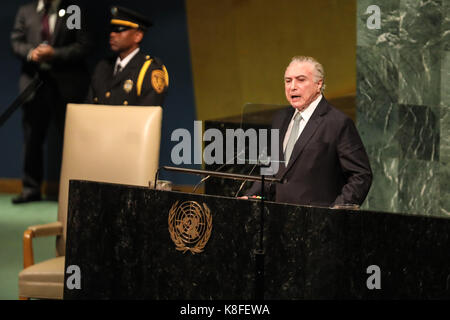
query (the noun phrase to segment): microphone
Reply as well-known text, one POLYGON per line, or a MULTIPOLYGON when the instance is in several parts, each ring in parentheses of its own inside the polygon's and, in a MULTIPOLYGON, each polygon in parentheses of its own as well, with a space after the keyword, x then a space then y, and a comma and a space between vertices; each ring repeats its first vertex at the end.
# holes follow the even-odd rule
MULTIPOLYGON (((260 154, 256 162, 249 173, 250 176, 254 170, 257 166, 258 165, 262 164, 267 166, 271 162, 269 157, 263 161, 262 158, 265 154, 267 151, 267 147, 265 147, 265 148, 260 154)), ((239 193, 242 189, 245 184, 248 180, 247 179, 243 181, 240 186, 234 197, 237 198, 239 193)))
MULTIPOLYGON (((232 161, 227 161, 214 171, 219 171, 225 167, 225 165, 232 164, 236 158, 242 154, 243 153, 245 153, 245 149, 244 149, 233 157, 234 158, 230 160, 232 161)), ((198 182, 195 186, 192 192, 192 193, 196 193, 195 192, 200 185, 211 177, 211 175, 207 175, 198 182)))
POLYGON ((151 181, 149 181, 149 187, 154 189, 156 190, 158 180, 159 176, 159 174, 160 170, 164 167, 159 167, 156 172, 155 174, 155 178, 154 183, 152 186, 151 181))
MULTIPOLYGON (((248 180, 247 179, 243 181, 240 186, 234 197, 237 198, 239 193, 242 189, 245 184, 248 180)), ((249 174, 250 176, 258 164, 258 161, 252 168, 249 174)))
MULTIPOLYGON (((211 177, 211 175, 208 175, 206 176, 200 180, 201 181, 197 183, 194 188, 192 192, 192 193, 196 193, 195 192, 200 185, 205 181, 211 177)), ((222 167, 223 169, 224 164, 223 166, 218 168, 217 171, 221 169, 222 167)))

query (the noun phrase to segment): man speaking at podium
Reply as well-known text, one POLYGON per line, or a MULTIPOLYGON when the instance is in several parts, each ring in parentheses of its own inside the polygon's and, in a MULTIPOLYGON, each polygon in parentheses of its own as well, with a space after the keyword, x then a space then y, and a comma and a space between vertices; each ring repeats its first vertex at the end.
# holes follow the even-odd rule
MULTIPOLYGON (((285 72, 284 80, 286 97, 292 107, 282 110, 275 115, 272 124, 272 129, 279 129, 280 141, 279 150, 280 168, 275 177, 281 179, 285 183, 275 184, 275 201, 279 202, 318 206, 361 205, 366 197, 372 182, 372 174, 367 154, 353 121, 343 113, 329 104, 322 94, 324 89, 324 73, 322 65, 313 58, 300 56, 294 57, 285 72)), ((246 197, 260 194, 261 184, 256 182, 247 193, 246 197)))
POLYGON ((165 66, 159 58, 144 54, 140 50, 140 44, 143 39, 145 31, 153 24, 148 19, 138 13, 123 7, 116 6, 111 8, 111 21, 110 44, 111 50, 117 55, 111 58, 103 60, 97 65, 93 75, 87 99, 88 103, 108 105, 131 105, 154 106, 163 106, 164 100, 169 83, 169 77, 165 66))

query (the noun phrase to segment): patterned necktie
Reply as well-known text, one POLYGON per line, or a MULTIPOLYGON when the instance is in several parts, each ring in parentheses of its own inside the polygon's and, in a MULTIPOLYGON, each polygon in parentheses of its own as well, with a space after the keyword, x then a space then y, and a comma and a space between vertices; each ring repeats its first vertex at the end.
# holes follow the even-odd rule
POLYGON ((122 67, 120 63, 118 63, 115 68, 114 75, 116 75, 122 71, 122 67))
POLYGON ((294 121, 289 138, 285 151, 285 164, 287 168, 287 166, 292 153, 294 147, 298 137, 299 128, 300 126, 300 122, 302 119, 302 117, 298 111, 294 117, 294 121))
POLYGON ((50 35, 49 16, 50 3, 46 3, 44 9, 44 13, 42 18, 42 22, 41 37, 43 42, 50 42, 51 35, 50 35))

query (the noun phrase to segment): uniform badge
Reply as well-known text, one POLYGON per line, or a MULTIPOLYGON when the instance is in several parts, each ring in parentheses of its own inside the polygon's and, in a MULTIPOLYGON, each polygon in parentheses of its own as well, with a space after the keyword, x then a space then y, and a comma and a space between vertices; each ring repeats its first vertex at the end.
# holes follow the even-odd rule
POLYGON ((159 94, 162 93, 165 87, 165 75, 163 71, 156 69, 158 70, 153 70, 151 76, 151 81, 153 89, 159 94))
POLYGON ((130 93, 133 87, 133 81, 130 79, 129 79, 124 82, 123 89, 124 89, 126 93, 130 93))
POLYGON ((212 229, 212 217, 209 209, 206 204, 201 205, 194 201, 186 201, 180 204, 176 201, 170 210, 168 220, 170 237, 176 246, 176 250, 185 252, 189 250, 192 254, 201 253, 203 250, 210 237, 212 229))

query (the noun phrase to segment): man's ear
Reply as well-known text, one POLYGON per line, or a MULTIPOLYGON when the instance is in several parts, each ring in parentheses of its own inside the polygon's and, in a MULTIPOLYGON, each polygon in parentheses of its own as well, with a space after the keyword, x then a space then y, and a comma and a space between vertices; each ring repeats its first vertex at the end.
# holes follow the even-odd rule
POLYGON ((323 79, 321 79, 317 81, 318 87, 319 92, 320 92, 323 86, 323 79))
POLYGON ((143 39, 144 34, 142 30, 136 30, 134 37, 134 41, 137 43, 140 43, 143 39))

